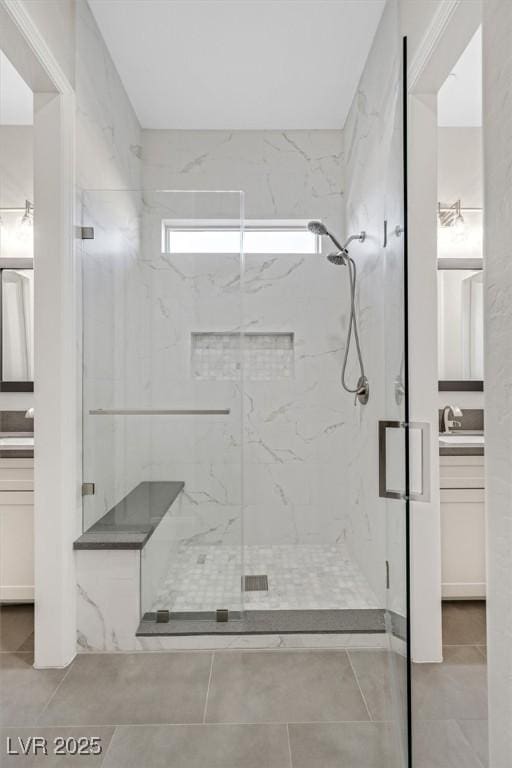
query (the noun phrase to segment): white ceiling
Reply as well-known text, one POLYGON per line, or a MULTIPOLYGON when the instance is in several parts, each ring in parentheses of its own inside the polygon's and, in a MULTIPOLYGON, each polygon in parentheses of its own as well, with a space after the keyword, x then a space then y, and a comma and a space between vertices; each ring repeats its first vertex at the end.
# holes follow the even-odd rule
POLYGON ((438 125, 444 127, 477 127, 482 125, 482 35, 481 28, 479 28, 456 64, 452 72, 443 85, 438 94, 438 125))
POLYGON ((31 125, 33 122, 33 93, 6 56, 0 50, 0 125, 31 125))
POLYGON ((157 129, 321 129, 343 127, 358 82, 385 4, 384 0, 88 0, 142 126, 157 129))

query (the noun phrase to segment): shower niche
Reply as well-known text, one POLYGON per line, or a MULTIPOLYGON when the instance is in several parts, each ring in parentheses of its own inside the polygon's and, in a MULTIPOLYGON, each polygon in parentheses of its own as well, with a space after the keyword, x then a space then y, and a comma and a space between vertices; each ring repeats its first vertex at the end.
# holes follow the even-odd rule
POLYGON ((285 332, 273 333, 234 333, 210 333, 195 333, 191 334, 192 366, 192 376, 199 380, 225 380, 240 381, 243 367, 243 376, 248 380, 259 381, 287 380, 294 376, 294 334, 285 332))

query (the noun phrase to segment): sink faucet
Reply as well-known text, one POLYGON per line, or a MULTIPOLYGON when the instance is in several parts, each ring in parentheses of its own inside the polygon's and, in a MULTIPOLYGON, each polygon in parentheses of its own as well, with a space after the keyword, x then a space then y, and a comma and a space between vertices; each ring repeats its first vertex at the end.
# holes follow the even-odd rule
POLYGON ((462 419, 463 413, 459 407, 450 405, 448 405, 443 409, 442 424, 442 432, 446 434, 450 432, 453 427, 461 427, 461 421, 455 419, 462 419))

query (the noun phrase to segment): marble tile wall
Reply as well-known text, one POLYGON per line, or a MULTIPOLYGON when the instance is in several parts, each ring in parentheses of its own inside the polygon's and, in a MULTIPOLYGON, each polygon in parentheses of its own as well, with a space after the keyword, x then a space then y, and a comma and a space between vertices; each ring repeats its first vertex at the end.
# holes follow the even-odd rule
POLYGON ((93 192, 89 190, 136 190, 141 186, 140 126, 87 2, 78 0, 76 4, 76 70, 77 220, 95 227, 95 240, 82 242, 80 250, 84 357, 83 380, 84 433, 83 480, 96 483, 97 494, 84 500, 84 526, 89 526, 143 478, 144 459, 148 450, 148 425, 121 418, 93 417, 88 414, 90 409, 122 407, 128 403, 137 403, 139 393, 144 384, 144 367, 141 363, 141 349, 145 349, 144 329, 133 311, 143 287, 136 278, 140 235, 141 197, 135 192, 93 192))
POLYGON ((140 618, 140 553, 135 550, 119 550, 106 552, 97 550, 75 552, 77 575, 77 641, 78 651, 111 652, 133 650, 136 641, 135 634, 140 618))
POLYGON ((77 113, 76 131, 77 153, 77 184, 80 190, 95 189, 139 189, 141 181, 141 141, 140 126, 130 101, 86 0, 77 0, 75 9, 76 19, 76 91, 77 113))
MULTIPOLYGON (((352 399, 341 391, 339 377, 347 318, 348 296, 346 273, 316 255, 246 255, 242 306, 239 259, 230 255, 173 256, 160 254, 160 217, 145 217, 144 259, 152 320, 152 400, 184 403, 185 391, 190 403, 231 408, 229 419, 188 422, 156 425, 152 433, 151 478, 171 477, 185 480, 183 536, 199 543, 238 543, 241 534, 240 477, 243 468, 244 494, 244 540, 248 544, 334 543, 344 537, 349 478, 348 465, 350 448, 345 430, 353 408, 352 399), (268 380, 245 376, 243 402, 238 382, 194 379, 190 366, 190 333, 231 333, 242 326, 252 334, 294 334, 294 376, 268 380), (241 449, 242 437, 244 444, 243 467, 241 449)), ((341 131, 143 131, 143 176, 145 189, 243 189, 246 218, 321 219, 343 234, 343 136, 341 131)), ((145 193, 146 210, 152 207, 151 193, 145 193)))
POLYGON ((488 538, 488 593, 487 600, 489 699, 489 733, 490 765, 494 768, 504 768, 509 765, 512 752, 512 646, 512 532, 510 513, 512 505, 512 360, 510 343, 512 327, 512 310, 510 300, 512 288, 512 262, 510 258, 510 212, 512 204, 512 191, 510 181, 512 162, 511 126, 512 122, 512 5, 506 0, 487 0, 483 5, 484 116, 485 216, 485 259, 484 284, 486 400, 485 419, 486 441, 486 467, 488 538))
POLYGON ((242 327, 242 309, 240 292, 233 286, 240 285, 240 258, 231 254, 170 255, 161 252, 161 227, 163 218, 207 218, 219 211, 232 219, 240 216, 240 194, 220 194, 152 193, 147 190, 144 194, 143 231, 144 237, 137 280, 144 286, 145 296, 133 310, 140 321, 147 324, 147 343, 146 356, 149 369, 148 385, 141 394, 143 408, 185 410, 229 410, 229 414, 152 417, 150 423, 150 449, 146 457, 146 475, 148 480, 179 478, 186 483, 181 504, 170 512, 176 536, 175 544, 185 541, 191 544, 235 544, 241 541, 242 447, 242 398, 240 381, 200 379, 193 376, 191 340, 193 333, 232 331, 242 327))
POLYGON ((342 134, 337 130, 323 131, 196 131, 144 130, 142 134, 143 150, 143 176, 145 189, 168 189, 191 190, 198 189, 245 190, 247 218, 296 218, 303 219, 322 217, 327 223, 339 228, 343 226, 343 182, 344 164, 342 134))
MULTIPOLYGON (((401 46, 396 2, 389 2, 386 7, 377 32, 344 130, 346 171, 345 176, 346 227, 348 233, 367 232, 366 243, 353 245, 352 253, 357 263, 359 279, 357 301, 362 350, 370 386, 370 399, 365 408, 351 409, 346 438, 350 447, 349 468, 353 481, 349 485, 349 501, 346 507, 346 538, 352 553, 382 604, 403 613, 405 595, 404 576, 405 532, 403 528, 404 512, 402 501, 379 499, 379 488, 377 428, 380 419, 403 419, 403 398, 397 397, 403 376, 403 239, 394 235, 396 225, 403 227, 402 194, 402 154, 400 100, 400 68, 401 46), (387 599, 385 591, 385 559, 390 560, 391 590, 387 599), (388 223, 389 233, 387 247, 383 247, 385 219, 388 223)), ((357 375, 353 365, 351 379, 357 375)))

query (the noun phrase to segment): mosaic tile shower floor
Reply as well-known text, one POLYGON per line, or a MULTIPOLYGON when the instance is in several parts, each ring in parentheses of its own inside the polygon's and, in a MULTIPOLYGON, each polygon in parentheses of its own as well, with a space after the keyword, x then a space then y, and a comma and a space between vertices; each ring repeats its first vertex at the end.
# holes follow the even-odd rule
MULTIPOLYGON (((343 547, 323 545, 274 545, 270 546, 245 546, 244 551, 244 563, 243 572, 247 575, 268 575, 268 591, 244 592, 244 608, 251 610, 349 609, 378 608, 378 602, 363 574, 343 547)), ((167 608, 173 611, 213 611, 220 607, 238 611, 242 608, 240 589, 242 569, 240 548, 233 546, 185 546, 176 552, 152 610, 167 608)))

